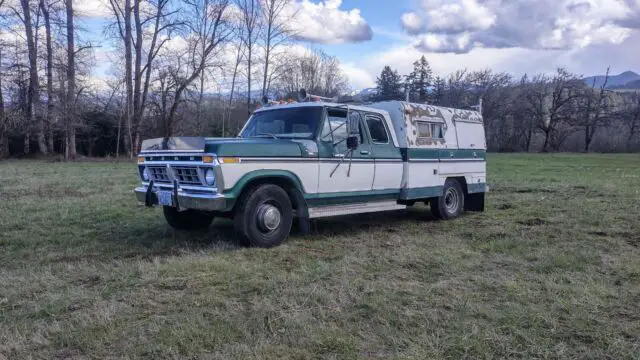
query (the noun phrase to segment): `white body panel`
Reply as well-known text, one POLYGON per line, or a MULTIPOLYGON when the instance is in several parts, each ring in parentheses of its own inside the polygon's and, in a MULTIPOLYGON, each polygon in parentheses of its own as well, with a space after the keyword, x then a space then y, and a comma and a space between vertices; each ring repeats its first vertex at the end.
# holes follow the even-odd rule
POLYGON ((403 163, 400 161, 375 161, 375 173, 373 185, 373 190, 401 189, 403 174, 403 163))
POLYGON ((230 189, 245 175, 256 170, 278 170, 289 171, 297 176, 300 180, 304 188, 303 191, 307 193, 316 193, 318 188, 318 166, 317 159, 291 161, 274 159, 242 159, 240 163, 220 164, 224 178, 224 190, 230 189))
POLYGON ((407 162, 406 168, 407 182, 404 188, 420 188, 440 186, 444 184, 439 173, 439 162, 431 160, 429 161, 413 161, 407 162))
POLYGON ((485 149, 485 136, 483 124, 476 122, 456 121, 455 127, 459 148, 464 149, 485 149))
POLYGON ((321 160, 319 166, 319 175, 317 192, 322 193, 352 192, 355 191, 367 191, 371 190, 373 184, 375 167, 374 162, 369 160, 361 161, 354 159, 351 162, 351 168, 349 172, 349 159, 344 159, 343 163, 336 168, 340 161, 340 158, 333 160, 321 160), (333 175, 330 174, 336 169, 333 175))

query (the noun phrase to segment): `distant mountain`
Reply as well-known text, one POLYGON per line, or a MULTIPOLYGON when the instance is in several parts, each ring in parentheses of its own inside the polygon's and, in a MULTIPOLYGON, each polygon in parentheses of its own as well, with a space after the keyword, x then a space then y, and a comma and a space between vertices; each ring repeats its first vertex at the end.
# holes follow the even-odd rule
MULTIPOLYGON (((640 75, 632 71, 627 71, 617 75, 610 75, 607 84, 607 88, 618 89, 635 89, 640 88, 640 75)), ((606 77, 603 75, 598 75, 584 78, 583 80, 588 86, 592 86, 594 83, 595 78, 595 87, 597 88, 601 87, 604 83, 606 77)))

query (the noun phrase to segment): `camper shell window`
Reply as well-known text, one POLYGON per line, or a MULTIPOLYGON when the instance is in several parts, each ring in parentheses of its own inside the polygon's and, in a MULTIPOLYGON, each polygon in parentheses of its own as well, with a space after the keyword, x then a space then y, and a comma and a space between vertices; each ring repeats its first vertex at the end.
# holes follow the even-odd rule
POLYGON ((439 139, 444 139, 444 127, 442 123, 421 122, 417 122, 418 138, 439 139))

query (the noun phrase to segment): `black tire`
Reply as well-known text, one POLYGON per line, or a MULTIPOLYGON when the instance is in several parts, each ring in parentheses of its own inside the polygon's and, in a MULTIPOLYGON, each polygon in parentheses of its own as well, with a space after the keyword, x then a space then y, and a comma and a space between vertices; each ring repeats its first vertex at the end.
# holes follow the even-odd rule
POLYGON ((214 218, 214 215, 206 212, 190 209, 183 211, 178 211, 175 207, 163 206, 163 211, 165 219, 170 226, 178 230, 202 230, 209 227, 214 218))
POLYGON ((278 245, 284 241, 289 235, 291 230, 293 219, 293 210, 291 202, 285 190, 276 185, 270 184, 265 184, 249 190, 239 199, 234 216, 234 226, 236 234, 243 245, 248 246, 264 248, 270 248, 278 245))
POLYGON ((454 179, 447 179, 444 186, 442 196, 431 200, 431 210, 434 216, 443 220, 454 219, 460 216, 464 208, 465 195, 462 187, 458 181, 454 179))

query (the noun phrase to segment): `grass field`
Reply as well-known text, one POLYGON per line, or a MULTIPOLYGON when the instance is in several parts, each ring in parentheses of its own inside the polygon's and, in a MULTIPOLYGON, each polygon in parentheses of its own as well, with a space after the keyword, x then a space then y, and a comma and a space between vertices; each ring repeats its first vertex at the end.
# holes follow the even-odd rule
POLYGON ((235 248, 230 221, 218 219, 207 233, 175 233, 165 223, 160 209, 147 209, 137 204, 131 191, 137 183, 135 164, 18 161, 0 162, 0 359, 45 358, 235 358, 239 359, 368 358, 530 358, 623 359, 640 358, 640 155, 492 155, 488 157, 489 185, 487 212, 468 214, 456 221, 435 221, 424 206, 401 212, 328 219, 314 223, 311 237, 291 237, 283 246, 268 250, 235 248))

